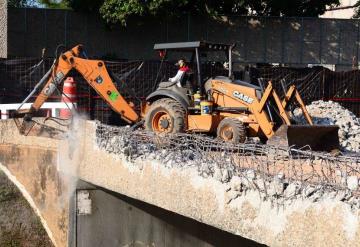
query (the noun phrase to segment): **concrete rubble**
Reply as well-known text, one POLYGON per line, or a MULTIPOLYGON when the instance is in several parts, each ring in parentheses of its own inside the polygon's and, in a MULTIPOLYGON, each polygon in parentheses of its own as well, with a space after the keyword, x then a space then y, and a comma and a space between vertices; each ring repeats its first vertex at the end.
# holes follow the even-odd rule
POLYGON ((324 199, 346 202, 353 208, 360 209, 360 198, 351 193, 357 190, 360 182, 358 176, 347 176, 347 174, 339 174, 344 185, 342 189, 320 184, 319 185, 298 181, 288 178, 281 172, 273 176, 262 174, 253 169, 239 169, 224 153, 220 155, 224 156, 221 162, 207 159, 202 153, 188 148, 175 148, 177 149, 159 148, 155 143, 138 143, 134 142, 128 128, 119 127, 116 135, 106 138, 100 135, 97 136, 97 144, 99 148, 113 154, 124 156, 134 165, 139 166, 146 161, 157 161, 166 168, 195 169, 199 176, 210 180, 216 180, 226 185, 226 202, 229 204, 238 197, 254 191, 258 192, 264 200, 269 200, 277 204, 286 205, 297 199, 306 199, 315 202, 324 199))
MULTIPOLYGON (((339 136, 340 144, 344 151, 360 152, 360 119, 356 117, 353 113, 336 102, 330 101, 326 101, 318 100, 320 101, 315 101, 308 105, 306 107, 309 113, 313 117, 314 124, 325 125, 339 125, 339 136)), ((306 124, 306 120, 302 116, 301 110, 297 109, 294 112, 296 120, 306 124)))

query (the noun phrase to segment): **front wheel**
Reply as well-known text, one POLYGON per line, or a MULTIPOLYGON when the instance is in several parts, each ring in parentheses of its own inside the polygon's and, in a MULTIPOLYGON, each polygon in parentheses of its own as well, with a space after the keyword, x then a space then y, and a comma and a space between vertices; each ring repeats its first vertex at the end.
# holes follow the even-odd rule
POLYGON ((145 117, 145 128, 148 130, 159 133, 180 133, 185 131, 186 127, 186 115, 185 110, 180 103, 172 99, 168 98, 164 98, 153 102, 145 117))
POLYGON ((244 143, 246 140, 247 134, 245 125, 239 120, 235 118, 226 117, 219 124, 217 130, 217 136, 223 140, 227 142, 240 143, 244 143))

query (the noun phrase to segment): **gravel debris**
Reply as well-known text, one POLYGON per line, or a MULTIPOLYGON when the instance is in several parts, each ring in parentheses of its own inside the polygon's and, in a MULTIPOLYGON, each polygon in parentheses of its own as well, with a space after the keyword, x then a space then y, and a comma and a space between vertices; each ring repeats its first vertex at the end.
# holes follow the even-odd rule
POLYGON ((139 142, 133 141, 134 135, 127 130, 129 129, 118 127, 115 135, 97 135, 96 142, 98 147, 110 153, 123 156, 135 166, 142 168, 143 161, 147 161, 151 160, 156 161, 166 168, 189 169, 196 169, 199 176, 223 183, 227 186, 226 195, 226 202, 230 203, 239 196, 244 195, 251 191, 258 191, 264 200, 270 200, 280 204, 289 204, 295 199, 306 199, 314 202, 318 201, 322 198, 330 198, 349 203, 352 207, 356 207, 360 206, 359 200, 355 200, 352 193, 358 190, 360 181, 357 176, 348 176, 348 173, 336 170, 336 178, 341 186, 341 189, 327 184, 314 185, 310 183, 292 180, 281 171, 272 176, 261 173, 255 169, 247 168, 240 168, 230 161, 229 154, 223 153, 218 153, 222 160, 216 162, 211 158, 211 154, 187 146, 175 148, 165 147, 151 139, 149 142, 139 142))

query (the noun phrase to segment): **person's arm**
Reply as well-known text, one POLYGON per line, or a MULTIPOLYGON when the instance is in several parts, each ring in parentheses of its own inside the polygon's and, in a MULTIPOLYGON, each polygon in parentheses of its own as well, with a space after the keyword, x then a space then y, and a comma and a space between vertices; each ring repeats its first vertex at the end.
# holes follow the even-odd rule
POLYGON ((173 77, 168 79, 170 80, 168 81, 172 82, 176 82, 180 81, 184 73, 184 71, 178 70, 177 74, 173 77))

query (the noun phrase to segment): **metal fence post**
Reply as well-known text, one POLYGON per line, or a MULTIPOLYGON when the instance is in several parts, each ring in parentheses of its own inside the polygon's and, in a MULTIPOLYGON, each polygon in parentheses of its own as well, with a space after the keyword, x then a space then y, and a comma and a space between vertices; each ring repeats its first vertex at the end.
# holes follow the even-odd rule
POLYGON ((300 29, 301 27, 300 34, 300 42, 299 47, 300 45, 299 63, 301 64, 303 63, 304 47, 303 49, 305 41, 304 36, 304 17, 301 17, 301 22, 300 29))
POLYGON ((319 47, 319 61, 321 65, 322 63, 322 46, 323 42, 322 44, 323 34, 323 22, 321 18, 319 20, 320 23, 319 28, 320 29, 319 32, 320 30, 319 47))
POLYGON ((187 13, 187 40, 190 41, 190 13, 187 13))
POLYGON ((359 67, 359 51, 360 39, 359 41, 360 37, 360 24, 359 19, 356 24, 357 24, 357 34, 356 49, 356 69, 360 68, 359 67))
POLYGON ((67 40, 67 13, 69 12, 65 11, 64 20, 64 44, 66 48, 68 43, 67 40))

